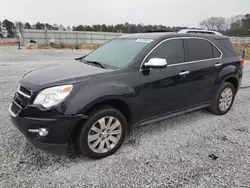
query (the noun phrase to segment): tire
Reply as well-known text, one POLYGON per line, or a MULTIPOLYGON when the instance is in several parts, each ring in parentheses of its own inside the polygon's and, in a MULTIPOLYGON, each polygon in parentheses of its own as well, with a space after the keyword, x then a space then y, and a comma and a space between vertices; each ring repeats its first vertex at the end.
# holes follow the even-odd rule
POLYGON ((214 99, 212 105, 207 109, 211 112, 217 115, 223 115, 227 113, 231 108, 233 104, 236 92, 235 88, 232 84, 228 82, 224 82, 220 87, 217 92, 214 99), (230 92, 231 92, 232 96, 230 98, 230 94, 227 95, 227 92, 230 92), (228 98, 222 97, 226 95, 228 98), (228 102, 223 102, 223 101, 227 101, 228 102), (224 106, 223 108, 223 104, 225 104, 224 106), (226 92, 224 93, 222 92, 226 92), (230 99, 230 103, 229 101, 230 99))
POLYGON ((90 114, 90 118, 88 120, 83 126, 78 137, 77 141, 77 145, 82 153, 89 158, 98 159, 104 158, 113 154, 119 149, 123 142, 125 138, 127 131, 128 124, 126 119, 122 113, 116 109, 109 107, 103 107, 95 110, 90 114))

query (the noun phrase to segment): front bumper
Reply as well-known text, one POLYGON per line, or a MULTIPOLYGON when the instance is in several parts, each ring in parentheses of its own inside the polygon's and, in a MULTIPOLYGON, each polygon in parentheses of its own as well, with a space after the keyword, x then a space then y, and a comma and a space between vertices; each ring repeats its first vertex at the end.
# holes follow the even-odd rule
POLYGON ((62 154, 66 153, 67 151, 71 135, 72 132, 75 126, 82 118, 82 116, 62 116, 57 114, 55 110, 51 109, 47 110, 42 109, 42 107, 28 106, 22 110, 20 114, 16 115, 12 113, 11 109, 9 109, 9 113, 11 118, 12 123, 16 126, 19 131, 24 134, 27 139, 34 145, 39 148, 53 153, 62 154), (45 128, 50 132, 45 136, 41 136, 37 133, 31 132, 28 130, 33 129, 39 129, 41 128, 45 128), (33 117, 26 116, 29 115, 33 117))
POLYGON ((68 150, 68 145, 69 145, 68 143, 64 144, 57 144, 45 143, 31 139, 27 137, 26 137, 28 141, 34 145, 36 147, 45 151, 47 151, 51 153, 60 154, 66 154, 68 150))

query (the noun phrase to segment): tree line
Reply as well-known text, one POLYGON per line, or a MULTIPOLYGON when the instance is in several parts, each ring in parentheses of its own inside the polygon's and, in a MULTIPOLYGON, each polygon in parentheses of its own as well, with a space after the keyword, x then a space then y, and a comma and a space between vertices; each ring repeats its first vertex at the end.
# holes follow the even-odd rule
POLYGON ((238 15, 227 19, 223 17, 211 17, 206 19, 201 22, 200 23, 200 27, 203 29, 219 31, 225 35, 230 36, 250 36, 250 14, 245 14, 247 15, 238 15))
POLYGON ((13 22, 6 19, 2 23, 0 20, 0 28, 4 28, 6 29, 8 33, 8 37, 14 37, 17 32, 22 32, 23 29, 28 29, 43 30, 47 29, 48 30, 72 31, 89 31, 106 32, 110 32, 131 33, 140 33, 146 31, 158 30, 177 31, 183 29, 187 29, 187 27, 170 27, 162 25, 152 25, 136 24, 124 23, 126 24, 108 25, 104 24, 88 25, 80 25, 71 27, 69 26, 66 27, 62 25, 45 23, 37 22, 36 24, 32 25, 28 22, 24 23, 19 21, 17 22, 13 22))
MULTIPOLYGON (((1 22, 0 20, 0 37, 10 37, 10 38, 14 37, 18 32, 22 33, 23 29, 48 30, 74 31, 88 31, 109 32, 132 33, 140 33, 146 31, 163 30, 170 31, 177 31, 182 29, 186 29, 189 27, 183 27, 179 26, 175 27, 171 27, 163 25, 155 25, 133 24, 129 23, 112 25, 101 24, 91 25, 80 25, 71 27, 69 26, 66 27, 62 25, 45 23, 38 22, 33 25, 27 22, 19 22, 21 21, 13 22, 6 19, 1 22)), ((200 28, 195 29, 202 29, 213 30, 221 32, 226 35, 231 36, 250 36, 250 13, 245 15, 241 15, 235 16, 229 19, 222 17, 211 17, 204 20, 199 24, 200 28)))

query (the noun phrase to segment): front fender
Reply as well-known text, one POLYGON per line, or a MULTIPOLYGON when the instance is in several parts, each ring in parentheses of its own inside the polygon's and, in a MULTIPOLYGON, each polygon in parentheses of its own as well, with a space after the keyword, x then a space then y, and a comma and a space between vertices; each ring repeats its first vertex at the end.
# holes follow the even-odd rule
POLYGON ((102 102, 106 100, 112 100, 110 99, 120 100, 124 102, 129 106, 132 104, 135 98, 136 94, 134 88, 129 87, 116 82, 112 82, 114 83, 109 83, 108 85, 96 83, 90 83, 86 85, 84 84, 80 84, 72 96, 65 101, 64 104, 66 108, 62 109, 62 108, 59 110, 63 110, 63 114, 83 114, 90 108, 94 105, 98 103, 102 102))

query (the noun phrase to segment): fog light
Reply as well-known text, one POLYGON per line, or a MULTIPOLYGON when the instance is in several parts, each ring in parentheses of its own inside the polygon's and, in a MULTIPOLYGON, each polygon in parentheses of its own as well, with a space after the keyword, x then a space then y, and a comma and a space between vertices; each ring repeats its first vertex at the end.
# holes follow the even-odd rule
POLYGON ((48 135, 49 131, 45 128, 40 128, 39 131, 39 135, 43 137, 48 135))
POLYGON ((29 129, 28 131, 33 133, 37 133, 41 136, 44 137, 48 135, 49 131, 49 130, 45 128, 41 128, 39 129, 29 129))

